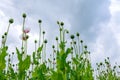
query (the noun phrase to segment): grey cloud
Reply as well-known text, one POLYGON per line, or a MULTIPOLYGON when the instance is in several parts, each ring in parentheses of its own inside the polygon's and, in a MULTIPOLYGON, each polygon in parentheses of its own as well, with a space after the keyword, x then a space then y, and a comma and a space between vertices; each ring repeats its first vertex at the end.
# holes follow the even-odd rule
POLYGON ((116 24, 116 25, 120 25, 120 11, 116 12, 116 13, 114 17, 116 24))
MULTIPOLYGON (((22 22, 21 14, 24 12, 26 12, 27 13, 29 18, 26 24, 31 27, 33 32, 39 31, 37 30, 39 29, 34 27, 39 25, 35 24, 37 23, 37 19, 41 18, 43 20, 44 28, 48 30, 48 32, 53 32, 52 34, 54 35, 54 33, 57 29, 56 26, 57 26, 55 22, 59 19, 66 19, 70 22, 71 26, 71 32, 76 32, 76 31, 81 33, 81 35, 85 40, 89 40, 89 42, 94 41, 95 39, 98 35, 100 31, 100 24, 103 23, 103 24, 108 22, 110 19, 110 11, 109 13, 110 0, 88 0, 90 1, 86 0, 63 0, 65 1, 57 0, 50 0, 52 1, 44 0, 28 0, 22 1, 18 0, 14 0, 10 2, 12 2, 12 6, 13 8, 10 7, 9 10, 13 9, 12 10, 10 13, 7 8, 3 11, 6 13, 9 13, 8 16, 12 16, 11 15, 15 18, 15 22, 19 24, 23 23, 22 22), (53 30, 54 28, 54 31, 53 30)), ((47 35, 50 36, 50 35, 51 34, 47 35)))
MULTIPOLYGON (((70 29, 70 31, 74 33, 76 31, 80 33, 83 39, 87 41, 89 45, 89 43, 93 43, 99 36, 99 35, 103 36, 101 35, 100 31, 101 32, 101 24, 107 24, 109 21, 111 17, 109 9, 110 4, 110 0, 63 0, 65 1, 59 0, 23 0, 25 1, 17 0, 13 0, 12 2, 13 4, 9 6, 12 6, 7 8, 9 9, 3 8, 2 9, 6 14, 7 15, 11 17, 15 18, 15 24, 20 24, 22 23, 22 19, 21 15, 23 12, 27 13, 28 17, 27 19, 26 26, 31 27, 31 33, 32 33, 36 34, 38 31, 37 19, 41 19, 43 20, 43 24, 42 25, 45 30, 47 30, 47 39, 49 39, 49 43, 51 42, 51 38, 52 40, 57 34, 58 28, 56 22, 56 21, 60 19, 60 20, 64 19, 63 21, 67 19, 71 26, 70 29), (8 13, 10 14, 7 14, 8 13)), ((106 44, 105 47, 111 49, 109 46, 111 46, 115 45, 113 44, 106 43, 109 41, 105 41, 105 44, 106 44), (110 45, 108 46, 107 46, 108 44, 110 45)), ((116 50, 115 47, 114 50, 116 50)), ((15 38, 14 36, 12 37, 15 38)), ((107 37, 108 38, 111 36, 107 37)), ((16 39, 12 39, 14 40, 16 39)), ((10 42, 12 42, 11 40, 10 42)), ((116 44, 118 43, 114 43, 116 44)), ((66 25, 66 22, 65 23, 66 25)))
POLYGON ((86 36, 85 40, 86 39, 91 40, 89 41, 95 40, 95 35, 96 37, 99 33, 99 31, 101 27, 98 25, 102 23, 104 24, 107 23, 110 19, 111 15, 110 17, 109 5, 110 7, 110 1, 108 0, 98 0, 100 1, 96 0, 88 0, 90 1, 86 0, 81 0, 83 1, 78 1, 80 2, 78 6, 77 5, 77 9, 74 15, 73 14, 74 18, 71 23, 73 23, 72 26, 73 26, 72 29, 73 30, 77 31, 81 33, 82 33, 83 36, 86 36), (93 29, 92 31, 90 30, 93 29))
POLYGON ((48 29, 51 31, 54 25, 50 24, 52 21, 52 23, 56 21, 56 20, 62 18, 60 17, 68 18, 70 23, 71 23, 71 32, 76 32, 76 31, 80 32, 83 38, 88 40, 93 41, 95 40, 95 35, 96 37, 99 33, 100 28, 101 28, 99 24, 103 23, 103 24, 108 22, 109 21, 111 16, 110 15, 109 7, 110 5, 110 0, 98 0, 100 1, 94 0, 89 0, 91 1, 85 0, 70 0, 72 1, 67 0, 63 1, 59 0, 54 0, 50 1, 46 0, 40 0, 32 1, 34 0, 27 1, 29 0, 24 1, 20 1, 14 0, 14 1, 16 8, 17 9, 18 9, 22 12, 26 11, 27 12, 29 16, 31 16, 35 18, 41 17, 44 21, 48 21, 50 22, 46 23, 52 27, 48 29), (18 3, 20 4, 17 4, 18 3))

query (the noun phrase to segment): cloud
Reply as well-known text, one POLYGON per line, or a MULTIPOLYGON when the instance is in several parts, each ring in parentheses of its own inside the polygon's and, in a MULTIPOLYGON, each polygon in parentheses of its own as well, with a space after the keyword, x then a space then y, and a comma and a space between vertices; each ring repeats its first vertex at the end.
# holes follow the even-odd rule
MULTIPOLYGON (((118 26, 119 24, 119 12, 118 3, 119 1, 114 2, 114 0, 89 0, 63 0, 65 1, 57 0, 50 0, 52 1, 44 0, 26 0, 22 1, 18 0, 2 0, 0 4, 0 18, 2 18, 2 24, 0 21, 0 26, 7 26, 8 19, 12 17, 13 19, 14 17, 15 22, 10 29, 11 30, 9 36, 9 40, 7 43, 12 46, 11 47, 16 45, 19 46, 21 45, 19 37, 20 33, 21 35, 22 19, 22 13, 27 13, 27 17, 25 26, 31 28, 31 32, 29 42, 27 43, 31 43, 28 45, 30 51, 34 50, 33 45, 34 47, 34 40, 37 39, 38 34, 37 36, 39 30, 37 21, 38 19, 42 19, 42 29, 47 31, 46 32, 46 38, 50 40, 48 42, 48 49, 52 48, 51 47, 50 45, 54 43, 53 38, 54 40, 57 34, 58 36, 58 27, 56 23, 57 19, 58 20, 65 22, 65 28, 69 29, 71 33, 79 32, 81 34, 81 38, 85 41, 85 44, 88 44, 88 48, 89 48, 91 52, 92 62, 96 63, 97 61, 104 60, 102 59, 108 56, 112 57, 112 61, 114 61, 116 57, 118 61, 118 56, 120 51, 118 48, 120 43, 120 39, 118 36, 120 35, 118 26), (14 40, 14 44, 12 44, 13 42, 14 40), (15 32, 15 34, 12 33, 15 32), (115 28, 113 27, 116 26, 115 28)), ((0 35, 7 29, 1 28, 0 29, 0 35)))
POLYGON ((120 59, 119 55, 120 51, 119 49, 120 45, 120 40, 119 36, 120 36, 119 28, 120 30, 119 25, 119 20, 120 22, 119 17, 119 12, 120 10, 117 8, 120 7, 118 4, 119 2, 116 0, 111 0, 111 4, 109 8, 111 16, 110 20, 109 20, 108 24, 105 24, 101 25, 101 27, 100 32, 96 39, 96 42, 93 42, 92 46, 93 44, 94 46, 92 50, 93 52, 92 56, 94 56, 94 58, 92 62, 94 62, 94 63, 99 61, 99 62, 106 57, 110 57, 110 59, 112 64, 116 62, 119 64, 120 64, 120 59))
POLYGON ((94 36, 97 36, 99 33, 101 27, 100 24, 106 24, 108 21, 109 23, 109 21, 111 17, 109 9, 110 4, 110 0, 98 0, 100 1, 92 0, 89 1, 85 0, 81 0, 83 1, 79 1, 79 3, 76 7, 75 10, 76 8, 76 10, 73 16, 74 16, 72 20, 71 19, 72 26, 72 30, 80 32, 82 37, 85 36, 84 38, 90 41, 94 41, 96 37, 94 36))

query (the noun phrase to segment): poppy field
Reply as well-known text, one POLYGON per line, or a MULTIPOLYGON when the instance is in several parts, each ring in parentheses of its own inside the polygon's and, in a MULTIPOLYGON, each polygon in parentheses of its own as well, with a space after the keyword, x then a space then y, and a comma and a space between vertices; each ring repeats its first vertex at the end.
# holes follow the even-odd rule
POLYGON ((7 40, 9 40, 8 37, 9 32, 10 28, 14 22, 15 21, 11 18, 9 21, 7 30, 3 33, 2 38, 0 50, 0 80, 120 80, 120 74, 119 69, 120 71, 120 65, 111 65, 109 57, 108 57, 102 62, 96 63, 96 69, 93 68, 91 64, 91 60, 92 56, 90 56, 90 53, 87 47, 84 42, 80 37, 80 35, 78 32, 75 34, 71 34, 70 33, 64 26, 64 23, 60 21, 57 21, 56 26, 58 26, 58 30, 59 36, 58 35, 55 39, 56 44, 55 45, 51 45, 52 49, 52 53, 49 53, 48 55, 48 51, 46 47, 48 42, 49 42, 45 37, 46 32, 41 29, 42 20, 38 20, 39 34, 39 40, 35 40, 34 43, 35 50, 34 50, 31 55, 26 54, 28 53, 28 43, 27 43, 29 38, 30 28, 26 27, 25 28, 25 23, 27 16, 24 12, 22 15, 23 19, 22 31, 21 40, 21 48, 17 48, 16 46, 16 51, 11 54, 8 52, 9 46, 6 45, 7 40), (18 63, 14 64, 13 61, 13 59, 16 54, 17 56, 18 63), (70 34, 69 38, 69 39, 66 38, 67 34, 70 34), (51 55, 48 57, 46 56, 51 55))

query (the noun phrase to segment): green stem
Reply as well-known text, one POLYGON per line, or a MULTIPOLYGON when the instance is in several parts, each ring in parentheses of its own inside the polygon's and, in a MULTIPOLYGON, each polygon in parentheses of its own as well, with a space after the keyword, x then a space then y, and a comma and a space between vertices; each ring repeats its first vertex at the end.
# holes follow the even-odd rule
POLYGON ((41 44, 41 23, 39 23, 39 48, 41 44))
POLYGON ((57 39, 56 43, 57 41, 57 51, 59 51, 59 44, 57 39))
POLYGON ((81 43, 82 50, 82 54, 84 50, 83 46, 83 43, 81 43))
POLYGON ((53 61, 52 59, 53 63, 52 61, 53 67, 53 71, 54 69, 54 48, 53 51, 53 61))
POLYGON ((50 64, 50 68, 52 68, 52 59, 51 61, 52 57, 50 54, 50 62, 51 60, 50 64))
POLYGON ((78 53, 80 57, 80 41, 79 43, 80 40, 78 36, 78 53))
POLYGON ((44 62, 46 62, 46 42, 44 45, 44 62))
POLYGON ((5 46, 5 44, 7 40, 7 36, 9 31, 10 26, 10 22, 7 29, 7 35, 5 35, 5 42, 3 46, 5 46))
MULTIPOLYGON (((24 29, 25 21, 25 17, 23 20, 23 25, 22 30, 23 34, 22 32, 22 37, 23 38, 24 34, 24 31, 23 33, 24 29)), ((24 43, 23 39, 22 38, 22 51, 23 53, 23 43, 24 43)))

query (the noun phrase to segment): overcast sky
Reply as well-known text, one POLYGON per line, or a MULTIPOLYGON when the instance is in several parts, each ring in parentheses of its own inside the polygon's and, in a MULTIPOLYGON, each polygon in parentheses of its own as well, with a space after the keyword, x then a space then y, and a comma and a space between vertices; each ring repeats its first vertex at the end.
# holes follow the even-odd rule
POLYGON ((65 24, 65 28, 67 28, 72 34, 78 32, 79 32, 81 37, 85 42, 88 46, 89 51, 90 49, 91 55, 91 61, 93 62, 93 66, 96 62, 103 61, 105 57, 110 57, 112 63, 119 62, 120 65, 120 4, 120 0, 62 0, 13 0, 0 0, 0 37, 6 31, 8 24, 9 17, 10 18, 14 18, 14 24, 11 26, 10 31, 8 37, 9 37, 7 43, 10 47, 8 47, 14 51, 14 47, 20 47, 21 41, 19 37, 21 35, 22 21, 22 16, 21 18, 22 13, 26 13, 27 14, 27 18, 25 26, 31 28, 29 43, 29 51, 33 50, 34 40, 39 38, 38 37, 38 24, 37 22, 39 18, 43 21, 42 26, 46 32, 46 38, 48 39, 49 43, 53 43, 58 31, 58 27, 56 23, 59 20, 64 22, 65 24))

